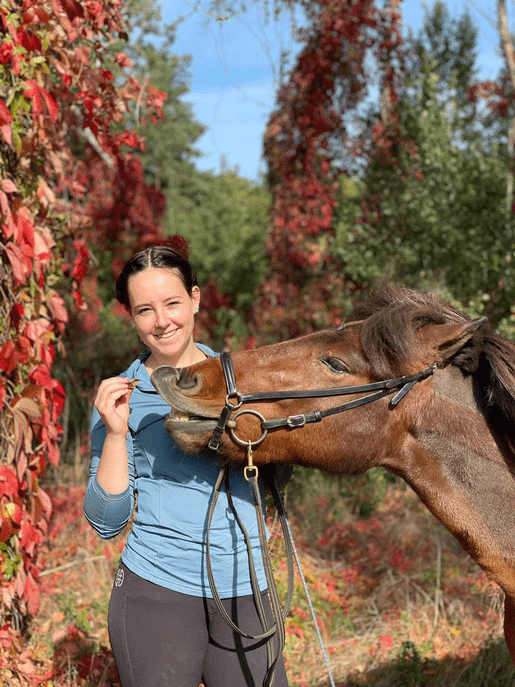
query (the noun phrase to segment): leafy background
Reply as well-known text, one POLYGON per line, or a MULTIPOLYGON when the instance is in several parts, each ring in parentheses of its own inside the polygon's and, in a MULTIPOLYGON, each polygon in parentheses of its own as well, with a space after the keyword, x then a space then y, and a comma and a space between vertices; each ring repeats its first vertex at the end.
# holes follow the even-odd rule
MULTIPOLYGON (((80 512, 88 466, 88 419, 96 387, 102 378, 119 373, 139 351, 139 344, 114 299, 113 278, 131 252, 153 242, 164 242, 188 254, 197 269, 203 295, 197 337, 218 349, 252 347, 339 323, 347 310, 381 278, 439 291, 471 315, 486 315, 506 337, 514 339, 513 238, 514 53, 503 0, 497 2, 499 40, 506 63, 494 82, 479 82, 475 73, 477 31, 467 14, 452 20, 444 2, 434 2, 418 35, 406 35, 401 25, 402 3, 365 0, 280 0, 258 3, 265 13, 294 6, 303 17, 289 71, 284 70, 263 141, 268 171, 261 183, 250 182, 228 167, 217 174, 197 171, 195 143, 203 131, 184 99, 189 87, 189 57, 173 54, 176 27, 163 24, 158 5, 148 0, 0 0, 0 399, 3 405, 0 420, 0 679, 4 685, 118 685, 105 630, 109 588, 125 535, 104 543, 88 528, 80 512)), ((514 676, 502 638, 502 595, 398 480, 378 470, 359 478, 329 476, 298 468, 287 491, 288 509, 338 685, 512 685, 514 676)), ((286 656, 292 685, 328 684, 303 592, 299 587, 287 628, 286 656)), ((222 15, 240 9, 239 2, 198 0, 197 9, 222 15)), ((280 586, 284 586, 284 559, 273 520, 272 550, 280 586)))

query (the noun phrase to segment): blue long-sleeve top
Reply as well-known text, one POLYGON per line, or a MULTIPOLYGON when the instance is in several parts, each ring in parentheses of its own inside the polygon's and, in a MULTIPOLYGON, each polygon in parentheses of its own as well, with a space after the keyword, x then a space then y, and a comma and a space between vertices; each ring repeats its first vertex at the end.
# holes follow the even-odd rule
MULTIPOLYGON (((129 487, 121 494, 109 494, 95 479, 106 434, 105 426, 96 408, 92 417, 91 442, 92 460, 84 504, 84 514, 97 533, 104 538, 110 538, 120 533, 130 520, 136 502, 135 517, 121 558, 129 569, 143 578, 172 590, 196 596, 212 597, 207 576, 205 553, 206 527, 209 507, 220 466, 215 456, 209 452, 193 457, 182 452, 165 429, 164 420, 171 408, 154 389, 144 363, 148 354, 138 357, 121 376, 140 380, 130 399, 129 431, 126 438, 128 457, 129 487)), ((241 531, 228 504, 224 488, 218 500, 210 534, 211 559, 217 590, 222 598, 251 594, 247 547, 241 531)), ((266 589, 255 511, 243 469, 230 470, 230 487, 233 500, 252 542, 252 550, 261 590, 266 589)), ((206 347, 198 345, 208 356, 218 355, 206 347)))

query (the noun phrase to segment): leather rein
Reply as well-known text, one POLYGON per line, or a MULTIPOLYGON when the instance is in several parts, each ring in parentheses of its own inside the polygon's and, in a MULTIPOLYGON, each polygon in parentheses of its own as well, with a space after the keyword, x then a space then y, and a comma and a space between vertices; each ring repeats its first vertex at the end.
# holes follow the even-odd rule
POLYGON ((227 428, 233 439, 242 446, 255 447, 263 441, 271 429, 283 428, 294 429, 304 427, 307 423, 319 422, 326 417, 359 407, 380 399, 397 391, 390 402, 390 406, 395 407, 417 382, 431 376, 436 371, 436 363, 417 373, 392 379, 354 386, 316 389, 250 393, 242 394, 237 391, 234 371, 230 352, 223 352, 220 357, 227 393, 224 406, 207 447, 215 451, 219 448, 222 435, 233 412, 238 411, 233 417, 233 421, 243 414, 250 414, 257 417, 261 424, 262 436, 254 441, 244 441, 236 435, 234 428, 227 428), (262 414, 252 409, 239 410, 244 403, 304 398, 319 398, 343 396, 355 394, 366 394, 360 397, 327 409, 275 419, 266 420, 262 414))

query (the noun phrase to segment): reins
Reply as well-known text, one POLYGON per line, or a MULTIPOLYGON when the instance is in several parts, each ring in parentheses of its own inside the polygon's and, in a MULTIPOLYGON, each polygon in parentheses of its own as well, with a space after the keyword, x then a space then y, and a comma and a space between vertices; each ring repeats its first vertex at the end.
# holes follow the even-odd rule
POLYGON ((285 644, 284 620, 288 614, 293 594, 293 557, 300 575, 332 687, 335 685, 313 607, 280 493, 273 476, 269 485, 279 517, 287 553, 288 575, 288 593, 284 611, 279 600, 268 546, 264 511, 258 479, 259 470, 252 461, 252 449, 264 440, 269 430, 281 428, 295 429, 303 427, 308 423, 319 422, 326 417, 370 403, 397 392, 389 402, 392 407, 396 406, 417 382, 432 375, 436 369, 435 364, 415 374, 357 386, 240 394, 237 390, 231 355, 224 351, 220 357, 227 391, 225 404, 207 447, 214 451, 218 450, 223 433, 227 428, 236 443, 247 447, 248 464, 244 469, 244 475, 249 484, 257 519, 261 551, 270 601, 275 622, 271 625, 267 622, 256 575, 249 536, 234 506, 230 493, 227 465, 221 468, 214 490, 208 517, 206 544, 207 571, 213 597, 221 614, 232 629, 241 636, 256 641, 267 640, 268 669, 263 687, 271 687, 274 680, 274 671, 285 644), (224 484, 229 504, 247 543, 252 590, 263 631, 260 635, 249 635, 236 626, 226 611, 217 592, 211 564, 209 534, 218 496, 224 484), (252 409, 239 410, 243 403, 304 398, 319 398, 358 394, 366 395, 327 409, 275 419, 266 420, 262 414, 252 409), (262 435, 259 439, 245 441, 236 435, 234 426, 226 427, 234 411, 233 421, 243 414, 252 414, 260 420, 262 435), (276 646, 270 641, 277 634, 276 646))
POLYGON ((206 539, 206 561, 207 573, 213 598, 221 615, 234 632, 241 636, 255 641, 270 640, 276 635, 277 639, 275 646, 271 641, 267 642, 267 672, 263 686, 269 687, 273 684, 275 667, 282 654, 285 644, 285 632, 284 621, 290 610, 294 586, 293 557, 298 558, 294 549, 293 539, 280 493, 273 477, 270 484, 271 491, 277 511, 287 552, 288 582, 287 600, 283 611, 278 594, 268 545, 264 511, 258 479, 259 473, 258 467, 252 464, 252 447, 248 445, 248 464, 245 468, 244 475, 250 487, 253 504, 255 508, 262 557, 274 622, 271 626, 266 617, 254 563, 250 538, 246 529, 237 512, 232 499, 229 483, 229 474, 227 466, 222 467, 215 485, 208 516, 206 539), (256 635, 248 634, 234 623, 222 604, 213 575, 210 552, 210 536, 211 524, 220 492, 224 484, 229 505, 244 536, 248 552, 251 587, 263 633, 256 635))

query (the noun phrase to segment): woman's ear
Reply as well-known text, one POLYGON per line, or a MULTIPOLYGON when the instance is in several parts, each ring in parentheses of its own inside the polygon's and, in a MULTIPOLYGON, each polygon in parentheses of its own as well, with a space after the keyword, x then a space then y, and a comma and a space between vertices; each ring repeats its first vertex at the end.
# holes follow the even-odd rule
POLYGON ((198 286, 194 286, 192 289, 191 297, 192 301, 193 309, 195 313, 198 312, 199 307, 200 303, 200 290, 198 286))

